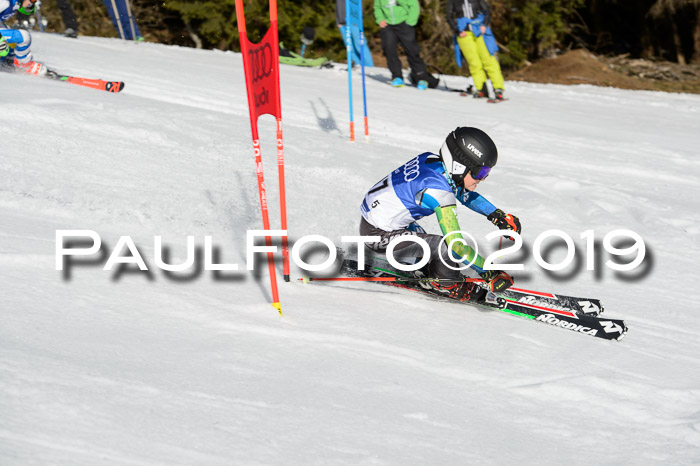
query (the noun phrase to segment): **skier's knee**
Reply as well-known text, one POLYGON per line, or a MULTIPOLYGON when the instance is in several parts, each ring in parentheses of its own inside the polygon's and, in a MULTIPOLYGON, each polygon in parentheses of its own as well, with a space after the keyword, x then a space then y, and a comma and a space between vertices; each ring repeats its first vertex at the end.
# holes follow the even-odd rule
POLYGON ((29 47, 31 44, 31 35, 29 31, 23 29, 19 29, 21 30, 18 30, 20 38, 20 40, 16 43, 17 47, 29 47))

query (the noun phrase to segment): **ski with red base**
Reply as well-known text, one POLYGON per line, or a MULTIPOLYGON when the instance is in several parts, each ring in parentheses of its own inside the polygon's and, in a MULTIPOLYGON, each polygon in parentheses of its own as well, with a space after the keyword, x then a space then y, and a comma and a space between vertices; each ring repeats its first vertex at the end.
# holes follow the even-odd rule
POLYGON ((60 74, 52 70, 47 70, 46 77, 56 80, 66 82, 72 84, 113 93, 121 92, 124 89, 125 83, 121 81, 111 81, 78 77, 60 74))

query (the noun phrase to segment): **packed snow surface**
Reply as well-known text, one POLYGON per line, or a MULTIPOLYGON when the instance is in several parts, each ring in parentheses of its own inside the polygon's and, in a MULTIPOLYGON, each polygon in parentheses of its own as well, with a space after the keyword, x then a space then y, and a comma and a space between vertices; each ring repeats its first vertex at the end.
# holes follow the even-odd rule
MULTIPOLYGON (((392 89, 387 69, 367 69, 370 143, 363 141, 360 73, 354 70, 356 143, 348 143, 347 75, 342 65, 331 70, 281 66, 285 169, 290 239, 322 234, 340 247, 342 235, 357 235, 362 195, 378 180, 419 153, 438 150, 446 134, 457 126, 478 126, 492 136, 499 148, 499 164, 479 190, 495 205, 520 217, 526 249, 512 257, 526 268, 513 274, 521 287, 603 299, 608 316, 625 319, 630 331, 621 342, 610 342, 498 312, 434 300, 414 292, 371 283, 300 283, 303 271, 293 266, 291 283, 281 282, 282 262, 277 264, 283 318, 273 307, 264 254, 253 272, 246 271, 245 232, 262 228, 241 55, 81 36, 78 41, 36 32, 33 44, 34 57, 62 73, 126 81, 124 92, 113 94, 40 78, 0 72, 0 110, 3 116, 0 173, 0 453, 2 464, 397 464, 582 464, 700 464, 700 319, 697 303, 700 191, 700 96, 592 87, 507 83, 508 103, 493 105, 441 90, 392 89), (185 261, 188 234, 200 246, 211 235, 220 262, 239 264, 239 270, 216 273, 195 267, 170 275, 154 265, 154 236, 161 236, 172 263, 185 261), (617 228, 638 232, 646 245, 646 259, 636 271, 619 274, 608 268, 602 239, 617 228), (561 272, 546 272, 533 260, 533 241, 552 228, 567 233, 576 244, 575 264, 561 272), (56 230, 94 230, 102 239, 102 254, 74 259, 66 271, 56 270, 56 230), (150 269, 146 274, 134 266, 102 270, 121 236, 130 236, 150 269), (587 270, 586 230, 595 234, 595 271, 587 270)), ((266 115, 259 122, 272 228, 280 226, 274 119, 266 115)), ((495 228, 481 216, 460 206, 460 225, 489 249, 484 236, 495 228)), ((566 256, 562 240, 547 255, 552 264, 566 256)), ((447 75, 450 87, 465 87, 468 78, 447 75)), ((431 233, 439 231, 434 217, 421 222, 431 233)))

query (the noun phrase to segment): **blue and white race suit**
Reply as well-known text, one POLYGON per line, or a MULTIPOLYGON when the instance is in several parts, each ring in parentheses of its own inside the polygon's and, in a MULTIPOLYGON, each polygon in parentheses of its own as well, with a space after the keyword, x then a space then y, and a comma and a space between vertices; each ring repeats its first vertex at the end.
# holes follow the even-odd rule
POLYGON ((14 55, 19 62, 23 64, 31 62, 33 57, 30 50, 31 40, 30 32, 23 29, 17 29, 7 28, 4 22, 15 14, 21 6, 22 0, 0 0, 0 35, 10 44, 14 44, 14 55))
MULTIPOLYGON (((446 173, 445 167, 438 155, 428 152, 419 155, 397 169, 380 181, 368 191, 361 205, 362 216, 369 224, 378 229, 387 232, 406 229, 416 221, 426 216, 437 214, 439 224, 448 243, 455 238, 462 238, 456 231, 460 230, 456 215, 456 204, 457 200, 468 208, 485 216, 494 212, 497 208, 477 192, 465 190, 463 187, 457 188, 446 173)), ((473 262, 471 267, 479 273, 483 272, 483 258, 475 254, 472 248, 460 241, 452 242, 452 254, 461 258, 465 262, 473 262)))
MULTIPOLYGON (((21 6, 21 0, 0 0, 0 23, 4 23, 8 19, 12 17, 21 6)), ((4 24, 2 24, 2 28, 5 28, 4 24)))

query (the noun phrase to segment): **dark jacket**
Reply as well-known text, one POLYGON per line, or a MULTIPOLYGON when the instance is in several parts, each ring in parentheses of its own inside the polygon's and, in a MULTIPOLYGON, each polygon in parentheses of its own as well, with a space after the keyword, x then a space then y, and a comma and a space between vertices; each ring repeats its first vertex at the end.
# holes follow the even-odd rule
POLYGON ((335 10, 336 16, 336 25, 345 25, 346 21, 346 4, 345 0, 336 0, 336 6, 335 10))
POLYGON ((483 26, 488 26, 491 18, 491 12, 486 0, 448 0, 447 3, 446 14, 448 23, 455 33, 459 33, 459 30, 457 26, 456 18, 466 17, 470 19, 474 19, 482 12, 484 16, 483 26))

